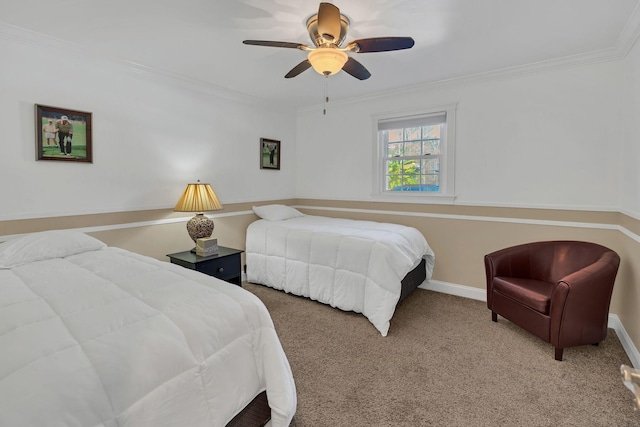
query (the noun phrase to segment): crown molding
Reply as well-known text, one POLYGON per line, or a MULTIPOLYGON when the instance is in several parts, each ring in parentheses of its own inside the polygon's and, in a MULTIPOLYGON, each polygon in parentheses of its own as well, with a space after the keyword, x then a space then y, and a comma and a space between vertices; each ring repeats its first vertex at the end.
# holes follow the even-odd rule
MULTIPOLYGON (((594 51, 505 68, 419 84, 365 96, 332 101, 332 105, 343 105, 378 100, 393 96, 407 95, 418 90, 426 90, 454 85, 463 85, 500 80, 544 72, 624 59, 640 37, 640 3, 630 15, 613 47, 594 51)), ((63 48, 85 57, 91 56, 93 60, 102 59, 129 69, 135 73, 148 77, 172 81, 186 87, 219 97, 247 104, 258 104, 302 112, 315 110, 321 108, 322 104, 309 105, 296 108, 283 105, 279 106, 271 100, 261 98, 192 78, 139 64, 101 52, 97 52, 77 43, 62 40, 9 24, 0 22, 0 38, 38 48, 63 48)))
POLYGON ((614 47, 619 53, 622 58, 626 57, 640 37, 640 3, 639 3, 629 17, 618 38, 614 47))
MULTIPOLYGON (((332 101, 332 105, 343 105, 380 100, 388 97, 408 95, 416 91, 435 89, 454 85, 459 86, 492 81, 496 81, 549 71, 559 70, 583 66, 597 63, 621 60, 627 56, 640 37, 640 4, 638 4, 627 21, 614 45, 608 48, 531 63, 478 73, 467 75, 463 75, 441 80, 419 84, 365 96, 332 101)), ((316 104, 298 108, 298 112, 311 111, 322 108, 322 104, 316 104)))
MULTIPOLYGON (((419 91, 424 91, 451 86, 462 86, 493 81, 497 81, 550 71, 573 68, 598 63, 615 61, 623 59, 632 47, 622 44, 619 46, 547 60, 462 76, 414 85, 392 90, 380 92, 370 95, 332 101, 332 105, 344 105, 381 100, 391 97, 406 96, 419 91)), ((316 110, 322 107, 322 103, 298 108, 299 112, 316 110)))
POLYGON ((141 75, 147 78, 160 80, 176 84, 182 87, 228 100, 251 105, 268 105, 271 109, 275 108, 273 102, 220 86, 174 73, 136 63, 122 58, 116 57, 105 52, 88 48, 81 44, 63 40, 9 24, 0 22, 0 39, 33 48, 46 50, 55 49, 63 50, 68 54, 72 54, 78 57, 95 61, 103 61, 122 68, 136 75, 141 75))

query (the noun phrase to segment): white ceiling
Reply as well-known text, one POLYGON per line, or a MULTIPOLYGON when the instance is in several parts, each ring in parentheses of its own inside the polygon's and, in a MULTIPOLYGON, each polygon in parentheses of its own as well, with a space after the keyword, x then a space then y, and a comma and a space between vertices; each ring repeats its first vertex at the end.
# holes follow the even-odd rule
MULTIPOLYGON (((111 0, 1 0, 0 5, 0 23, 58 42, 84 46, 97 55, 136 64, 148 70, 190 81, 208 87, 220 87, 267 100, 301 106, 321 103, 325 88, 324 78, 310 69, 293 79, 283 79, 286 73, 306 57, 304 51, 242 45, 242 39, 253 39, 298 42, 312 45, 305 27, 306 18, 317 12, 319 0, 111 0)), ((329 94, 334 99, 357 97, 508 68, 613 58, 622 56, 637 40, 640 24, 640 0, 343 0, 333 2, 352 22, 345 44, 354 39, 384 36, 412 36, 416 42, 413 49, 393 52, 353 54, 373 74, 369 80, 360 81, 342 72, 329 78, 329 94)))

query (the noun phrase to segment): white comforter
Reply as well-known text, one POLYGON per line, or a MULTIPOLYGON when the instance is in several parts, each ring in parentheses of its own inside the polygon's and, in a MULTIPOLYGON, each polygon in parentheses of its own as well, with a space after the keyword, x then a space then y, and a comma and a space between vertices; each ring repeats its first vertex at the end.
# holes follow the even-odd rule
POLYGON ((44 259, 22 264, 13 260, 3 266, 0 252, 0 426, 223 426, 260 392, 266 390, 271 409, 273 426, 288 426, 296 408, 296 391, 290 368, 266 308, 255 296, 239 287, 184 268, 111 247, 103 247, 60 258, 44 259))
POLYGON ((423 257, 426 261, 427 279, 431 278, 434 262, 434 254, 423 235, 415 228, 394 224, 305 215, 280 221, 257 220, 248 226, 246 240, 247 280, 313 299, 347 311, 353 311, 364 314, 383 336, 387 335, 393 313, 401 293, 401 281, 405 275, 418 265, 423 257))

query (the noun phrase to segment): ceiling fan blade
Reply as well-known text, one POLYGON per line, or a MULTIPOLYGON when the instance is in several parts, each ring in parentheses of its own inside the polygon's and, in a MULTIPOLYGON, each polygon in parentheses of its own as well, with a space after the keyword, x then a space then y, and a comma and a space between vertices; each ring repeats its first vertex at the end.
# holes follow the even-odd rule
POLYGON ((285 78, 291 78, 295 77, 305 71, 312 66, 308 59, 305 59, 305 60, 301 62, 288 72, 285 76, 285 78))
POLYGON ((348 45, 346 49, 359 53, 380 52, 408 49, 414 46, 414 40, 410 37, 379 37, 375 38, 360 39, 353 41, 348 45))
POLYGON ((265 46, 269 47, 288 48, 295 48, 303 50, 309 47, 301 43, 287 42, 274 41, 252 40, 244 40, 243 43, 247 45, 265 46))
POLYGON ((368 79, 371 75, 369 71, 359 62, 351 57, 350 56, 342 69, 344 71, 356 78, 360 80, 364 80, 368 79))
POLYGON ((332 4, 321 2, 319 8, 317 21, 318 23, 318 34, 328 41, 336 43, 339 40, 341 31, 341 25, 340 12, 339 8, 332 4))

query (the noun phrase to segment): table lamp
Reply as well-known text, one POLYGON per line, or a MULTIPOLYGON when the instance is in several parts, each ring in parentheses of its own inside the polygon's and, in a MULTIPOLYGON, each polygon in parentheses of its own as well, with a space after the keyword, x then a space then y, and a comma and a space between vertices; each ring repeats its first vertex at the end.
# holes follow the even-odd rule
POLYGON ((199 179, 197 183, 192 183, 188 184, 181 197, 175 206, 174 211, 179 212, 196 212, 195 216, 187 222, 186 227, 191 238, 195 243, 199 238, 207 238, 211 236, 214 228, 214 224, 212 220, 204 215, 204 211, 222 210, 222 205, 209 183, 200 183, 199 179))

